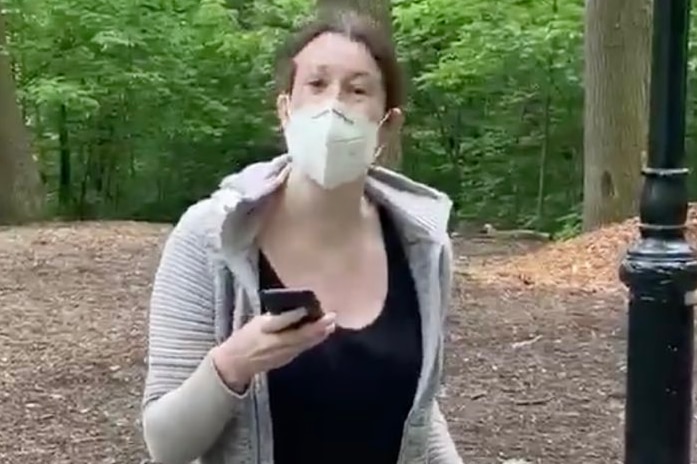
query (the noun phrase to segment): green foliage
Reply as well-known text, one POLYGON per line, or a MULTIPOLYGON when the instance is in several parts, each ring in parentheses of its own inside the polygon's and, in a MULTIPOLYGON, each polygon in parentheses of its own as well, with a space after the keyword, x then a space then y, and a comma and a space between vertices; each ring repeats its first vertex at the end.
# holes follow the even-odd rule
POLYGON ((582 64, 582 2, 562 2, 557 9, 549 2, 471 2, 466 5, 445 0, 395 2, 397 34, 414 79, 410 139, 406 146, 410 151, 410 169, 443 186, 456 200, 460 216, 469 219, 485 218, 511 226, 517 222, 546 228, 553 226, 556 217, 574 207, 581 197, 582 89, 580 79, 582 64), (546 149, 546 164, 542 208, 537 203, 541 156, 546 149), (577 178, 570 189, 569 173, 577 178))
MULTIPOLYGON (((278 154, 280 138, 275 116, 272 71, 274 50, 291 28, 309 14, 313 3, 302 0, 110 0, 5 0, 10 29, 9 41, 23 108, 55 213, 70 217, 131 218, 174 221, 187 205, 208 194, 222 177, 245 164, 278 154), (62 184, 67 196, 59 199, 62 184)), ((583 2, 579 0, 480 0, 460 3, 449 0, 393 0, 395 37, 411 83, 404 142, 406 173, 447 191, 456 203, 458 218, 476 222, 492 222, 500 226, 532 226, 565 235, 576 233, 582 189, 582 118, 583 2)), ((690 148, 697 129, 694 111, 690 115, 690 148)), ((697 67, 693 43, 691 69, 697 67)))

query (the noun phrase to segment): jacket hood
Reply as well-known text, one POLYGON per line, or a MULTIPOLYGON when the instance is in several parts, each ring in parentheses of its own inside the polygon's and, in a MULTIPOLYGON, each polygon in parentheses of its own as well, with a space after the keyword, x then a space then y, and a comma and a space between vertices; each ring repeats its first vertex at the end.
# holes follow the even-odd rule
MULTIPOLYGON (((415 238, 424 238, 436 241, 441 241, 447 238, 447 229, 452 206, 452 202, 446 194, 424 184, 415 181, 401 174, 379 166, 372 166, 369 171, 366 183, 366 194, 372 200, 386 207, 404 227, 405 231, 415 238)), ((224 200, 228 205, 226 210, 242 208, 253 208, 257 203, 282 185, 291 169, 291 160, 289 155, 285 154, 270 160, 249 165, 238 172, 224 178, 220 184, 219 189, 213 196, 224 200)))

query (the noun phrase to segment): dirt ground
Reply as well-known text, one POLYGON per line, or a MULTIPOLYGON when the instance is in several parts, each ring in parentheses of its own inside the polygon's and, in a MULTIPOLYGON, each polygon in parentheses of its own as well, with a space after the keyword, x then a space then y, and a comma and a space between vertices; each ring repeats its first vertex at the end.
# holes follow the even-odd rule
MULTIPOLYGON (((139 427, 139 411, 144 370, 146 313, 150 284, 168 226, 121 222, 0 229, 0 463, 25 464, 70 464, 147 463, 139 427)), ((621 460, 624 363, 624 299, 621 291, 591 291, 530 284, 529 279, 497 279, 491 269, 512 256, 532 252, 530 244, 460 239, 455 243, 459 262, 454 303, 448 323, 447 387, 441 400, 457 445, 467 464, 493 464, 516 458, 531 464, 613 464, 621 460)))
MULTIPOLYGON (((480 280, 479 270, 459 276, 448 329, 447 387, 444 408, 449 419, 454 437, 466 463, 483 464, 504 462, 508 459, 520 459, 532 464, 591 463, 613 464, 621 462, 623 452, 624 362, 625 346, 623 328, 626 303, 622 292, 600 294, 578 289, 561 291, 495 281, 489 276, 480 280)), ((476 256, 468 260, 471 267, 487 266, 487 261, 501 259, 502 244, 463 242, 459 248, 466 255, 468 246, 492 249, 492 256, 476 256)), ((526 246, 515 244, 502 250, 515 255, 530 252, 526 246)))

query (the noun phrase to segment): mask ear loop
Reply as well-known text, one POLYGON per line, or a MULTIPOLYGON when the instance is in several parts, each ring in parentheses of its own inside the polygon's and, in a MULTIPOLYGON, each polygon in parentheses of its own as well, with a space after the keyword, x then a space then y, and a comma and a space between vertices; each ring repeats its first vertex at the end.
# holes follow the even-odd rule
MULTIPOLYGON (((387 144, 383 143, 376 147, 375 153, 373 159, 373 164, 376 163, 383 154, 387 144)), ((383 124, 388 120, 391 113, 391 110, 385 114, 380 122, 379 122, 377 131, 378 135, 383 124)))

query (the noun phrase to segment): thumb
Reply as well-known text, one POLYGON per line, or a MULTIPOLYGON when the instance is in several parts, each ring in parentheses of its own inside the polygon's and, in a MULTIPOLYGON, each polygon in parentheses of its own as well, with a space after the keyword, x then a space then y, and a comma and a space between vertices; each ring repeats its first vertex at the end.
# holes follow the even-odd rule
POLYGON ((302 319, 307 314, 307 310, 304 308, 298 308, 293 310, 277 315, 267 313, 262 316, 261 327, 262 332, 267 333, 275 333, 281 331, 302 319))

